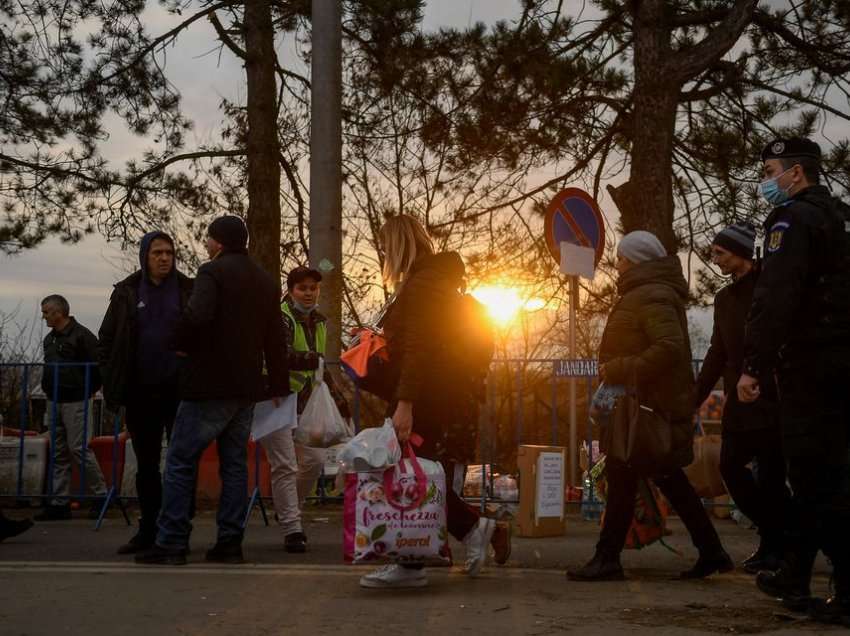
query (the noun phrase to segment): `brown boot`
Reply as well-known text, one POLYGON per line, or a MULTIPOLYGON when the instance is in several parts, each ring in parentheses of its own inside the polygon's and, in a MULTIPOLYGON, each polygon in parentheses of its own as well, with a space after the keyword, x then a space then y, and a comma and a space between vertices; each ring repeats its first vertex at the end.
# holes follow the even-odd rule
POLYGON ((498 522, 490 543, 494 550, 494 562, 499 565, 504 565, 510 557, 511 553, 511 527, 509 522, 498 522))

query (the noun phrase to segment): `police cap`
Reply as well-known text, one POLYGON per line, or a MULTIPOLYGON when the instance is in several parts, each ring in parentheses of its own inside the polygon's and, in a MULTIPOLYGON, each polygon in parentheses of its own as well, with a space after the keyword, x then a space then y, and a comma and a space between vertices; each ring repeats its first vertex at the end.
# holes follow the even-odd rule
POLYGON ((791 138, 779 138, 775 139, 766 145, 761 154, 762 161, 770 159, 778 159, 804 157, 808 157, 820 161, 821 159, 821 149, 817 143, 807 138, 793 137, 791 138))

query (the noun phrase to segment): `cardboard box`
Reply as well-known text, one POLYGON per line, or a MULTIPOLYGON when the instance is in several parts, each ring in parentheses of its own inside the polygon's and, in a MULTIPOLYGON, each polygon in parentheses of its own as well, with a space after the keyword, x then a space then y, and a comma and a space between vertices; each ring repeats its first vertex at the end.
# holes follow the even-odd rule
POLYGON ((518 450, 517 461, 520 474, 520 501, 517 521, 518 533, 520 537, 539 537, 560 536, 565 533, 565 508, 566 459, 564 447, 521 445, 518 450))

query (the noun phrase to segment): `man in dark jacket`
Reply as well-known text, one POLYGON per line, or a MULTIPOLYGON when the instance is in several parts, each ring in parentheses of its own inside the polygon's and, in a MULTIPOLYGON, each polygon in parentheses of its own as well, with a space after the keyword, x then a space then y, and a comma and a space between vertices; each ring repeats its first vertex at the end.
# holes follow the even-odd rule
POLYGON ((141 239, 139 254, 140 269, 115 285, 99 334, 98 357, 104 381, 104 398, 112 411, 123 405, 137 463, 136 488, 141 514, 138 533, 118 549, 119 554, 133 553, 152 547, 156 537, 156 521, 162 501, 162 478, 160 472, 160 460, 163 431, 169 439, 179 401, 177 382, 178 359, 168 342, 191 293, 192 280, 176 270, 174 242, 168 234, 154 230, 141 239))
POLYGON ((746 402, 756 401, 775 376, 780 394, 780 421, 790 486, 793 494, 787 566, 774 573, 761 572, 755 579, 761 591, 782 599, 789 608, 808 609, 815 620, 850 624, 850 404, 850 207, 830 194, 820 182, 821 148, 808 138, 775 139, 762 152, 764 181, 760 185, 763 197, 775 207, 765 223, 765 255, 746 328, 744 371, 738 383, 739 398, 746 402), (813 564, 820 549, 831 560, 834 570, 835 593, 828 601, 810 599, 810 581, 813 564))
MULTIPOLYGON (((107 494, 102 473, 94 453, 87 445, 91 437, 91 397, 100 389, 101 381, 97 366, 97 338, 71 315, 68 301, 60 295, 50 295, 41 302, 42 317, 51 330, 44 339, 43 346, 45 366, 42 378, 42 388, 48 401, 46 417, 51 431, 55 430, 55 438, 52 492, 54 497, 35 519, 39 521, 70 519, 71 456, 78 465, 84 465, 85 482, 91 492, 101 498, 107 494), (85 436, 85 454, 81 453, 85 436)), ((95 501, 91 510, 92 516, 99 511, 99 502, 95 501)))
POLYGON ((211 260, 200 267, 188 305, 176 328, 175 347, 182 358, 180 372, 180 402, 167 455, 162 508, 159 518, 156 542, 152 549, 136 554, 138 563, 185 565, 191 528, 190 511, 198 462, 203 452, 212 441, 217 441, 222 487, 217 518, 218 534, 216 545, 205 554, 207 561, 225 563, 242 562, 242 523, 247 509, 247 446, 255 402, 270 398, 279 403, 281 397, 289 393, 285 338, 277 284, 247 254, 248 231, 242 220, 234 215, 217 218, 210 226, 207 249, 211 260), (269 375, 263 375, 264 365, 269 375))
POLYGON ((638 480, 650 477, 670 502, 686 527, 699 554, 696 564, 679 576, 684 579, 696 579, 732 570, 734 566, 698 497, 681 468, 693 462, 693 375, 685 305, 689 290, 676 255, 669 256, 657 237, 645 230, 626 234, 618 246, 618 299, 608 319, 599 350, 600 376, 607 385, 636 386, 641 405, 662 414, 671 424, 671 452, 665 460, 648 465, 635 465, 610 458, 606 460, 608 498, 605 518, 594 557, 583 567, 568 571, 568 579, 580 581, 620 580, 624 577, 620 557, 634 514, 638 480))
POLYGON ((726 397, 723 413, 720 470, 729 492, 739 509, 757 525, 761 539, 758 550, 744 561, 744 569, 753 574, 763 570, 777 570, 783 551, 784 514, 790 494, 786 486, 786 473, 779 429, 776 392, 771 383, 765 386, 765 391, 756 402, 748 404, 739 401, 736 388, 744 363, 744 330, 757 278, 753 265, 755 229, 748 225, 733 225, 717 234, 712 245, 712 258, 724 275, 735 278, 716 295, 714 306, 714 322, 711 343, 697 381, 697 409, 705 401, 719 379, 723 378, 726 397), (754 459, 757 466, 757 481, 748 466, 754 459))

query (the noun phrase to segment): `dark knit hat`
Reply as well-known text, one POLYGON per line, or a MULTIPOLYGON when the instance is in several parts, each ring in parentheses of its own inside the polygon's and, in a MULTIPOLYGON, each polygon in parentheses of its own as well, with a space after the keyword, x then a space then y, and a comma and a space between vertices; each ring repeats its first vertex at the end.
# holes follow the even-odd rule
POLYGON ((241 250, 246 247, 248 240, 248 230, 243 220, 238 216, 227 215, 216 219, 211 223, 208 229, 209 236, 220 243, 227 249, 241 250))
POLYGON ((822 155, 820 147, 816 142, 806 138, 792 137, 794 138, 781 138, 775 139, 766 145, 761 154, 762 161, 769 159, 777 159, 803 157, 808 157, 820 161, 822 155))
POLYGON ((287 289, 290 290, 297 284, 307 279, 312 279, 317 283, 322 281, 322 275, 318 270, 303 266, 299 266, 290 271, 287 276, 286 283, 287 289))
POLYGON ((718 233, 714 239, 713 244, 717 245, 740 257, 751 260, 753 258, 755 237, 756 233, 754 227, 747 223, 741 223, 732 225, 718 233))

